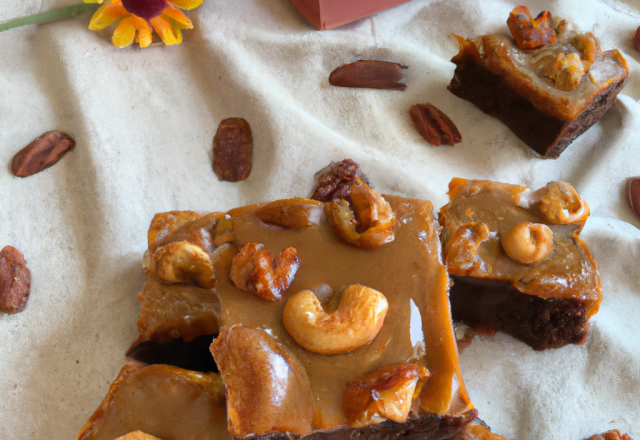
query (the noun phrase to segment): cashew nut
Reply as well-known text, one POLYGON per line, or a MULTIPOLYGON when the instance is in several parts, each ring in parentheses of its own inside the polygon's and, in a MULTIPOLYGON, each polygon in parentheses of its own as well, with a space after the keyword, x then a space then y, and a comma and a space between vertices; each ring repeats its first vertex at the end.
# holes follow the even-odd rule
POLYGON ((230 278, 236 287, 273 302, 279 301, 282 297, 283 292, 289 287, 299 267, 296 248, 286 248, 275 258, 273 253, 265 249, 263 244, 257 243, 248 243, 241 248, 239 253, 233 259, 230 274, 230 278))
POLYGON ((157 249, 154 253, 152 257, 156 267, 156 275, 162 280, 170 284, 177 283, 196 283, 201 286, 207 288, 212 288, 215 284, 214 271, 212 263, 208 254, 199 247, 187 241, 179 241, 170 243, 157 249))
POLYGON ((334 200, 325 205, 325 212, 336 234, 344 241, 354 246, 365 249, 373 249, 395 240, 395 215, 389 203, 382 198, 380 194, 369 187, 366 183, 358 178, 349 183, 347 198, 351 203, 344 199, 334 200))
POLYGON ((319 225, 323 217, 323 203, 315 200, 300 198, 292 198, 294 199, 281 200, 270 203, 259 208, 255 212, 256 216, 263 222, 285 228, 296 229, 302 229, 312 226, 319 225))
POLYGON ((346 353, 369 343, 376 337, 382 327, 388 307, 388 302, 383 294, 373 289, 359 285, 351 285, 343 292, 340 302, 336 311, 330 314, 325 311, 315 295, 310 291, 306 290, 293 295, 286 304, 283 313, 283 324, 291 336, 302 346, 310 351, 325 355, 339 354, 346 353))
POLYGON ((425 380, 429 377, 429 372, 420 364, 415 362, 408 364, 398 364, 384 367, 370 374, 358 378, 348 383, 342 398, 343 411, 350 427, 358 428, 385 421, 389 419, 399 423, 404 423, 407 419, 414 396, 418 396, 425 380))
POLYGON ((443 251, 443 258, 446 266, 450 274, 470 276, 481 276, 490 274, 493 268, 478 255, 478 249, 481 243, 489 237, 490 233, 489 227, 485 223, 467 222, 459 227, 452 235, 445 245, 443 251))
POLYGON ((305 368, 292 352, 264 331, 240 324, 236 324, 223 330, 210 346, 210 350, 220 371, 225 387, 228 421, 228 427, 233 437, 240 439, 259 436, 277 431, 292 433, 287 438, 296 438, 303 437, 311 432, 314 418, 314 401, 309 380, 305 368))
POLYGON ((520 263, 529 265, 537 263, 545 259, 554 250, 553 234, 550 228, 545 225, 526 221, 518 224, 507 231, 503 236, 501 242, 503 248, 509 257, 520 263))
POLYGON ((590 211, 588 205, 570 184, 563 182, 550 182, 544 187, 537 190, 532 194, 533 204, 538 206, 539 210, 543 213, 548 221, 553 224, 571 224, 584 221, 588 218, 590 211))

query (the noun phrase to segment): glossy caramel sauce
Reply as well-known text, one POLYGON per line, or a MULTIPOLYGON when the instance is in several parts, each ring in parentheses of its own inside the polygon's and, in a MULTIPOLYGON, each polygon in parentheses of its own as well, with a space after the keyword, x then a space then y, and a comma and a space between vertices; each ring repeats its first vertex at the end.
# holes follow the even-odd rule
POLYGON ((314 407, 314 429, 327 430, 346 424, 346 420, 341 407, 341 399, 347 382, 388 365, 408 362, 418 358, 431 374, 425 385, 416 405, 420 413, 433 413, 443 415, 459 415, 472 407, 461 379, 447 293, 449 279, 440 261, 440 247, 432 216, 432 205, 428 202, 385 195, 395 212, 397 223, 395 240, 374 250, 363 250, 342 242, 325 219, 318 225, 300 229, 285 229, 264 223, 254 214, 260 204, 228 211, 234 223, 235 242, 217 248, 213 255, 217 285, 215 290, 221 302, 220 330, 239 323, 265 331, 294 354, 305 368, 312 388, 314 407), (334 310, 340 291, 351 284, 361 284, 383 293, 389 302, 389 308, 381 331, 371 343, 346 354, 322 355, 310 352, 299 346, 287 332, 282 323, 282 313, 288 297, 302 290, 313 290, 329 311, 334 310), (252 242, 264 243, 266 249, 276 254, 288 247, 294 247, 298 253, 300 268, 281 302, 273 303, 236 288, 229 278, 231 261, 242 245, 252 242), (410 327, 412 299, 421 313, 424 341, 412 341, 410 327))
POLYGON ((617 49, 604 52, 597 50, 594 61, 586 63, 587 70, 576 89, 569 91, 560 90, 550 78, 541 72, 540 63, 542 58, 549 56, 555 58, 559 53, 567 54, 576 53, 584 58, 585 54, 575 42, 580 34, 569 21, 563 30, 556 27, 557 37, 555 44, 532 50, 522 50, 517 47, 510 35, 483 35, 472 40, 456 37, 460 44, 460 52, 452 61, 459 59, 466 54, 474 57, 478 63, 493 73, 501 76, 505 83, 525 97, 539 110, 557 119, 569 121, 574 119, 588 107, 594 98, 615 83, 627 79, 629 72, 626 61, 617 49))
MULTIPOLYGON (((463 224, 470 222, 487 224, 490 232, 488 237, 479 244, 476 255, 484 269, 471 275, 476 278, 509 282, 518 291, 545 299, 561 299, 572 298, 586 302, 589 317, 596 313, 602 298, 600 280, 596 264, 583 240, 578 236, 585 221, 569 224, 551 224, 541 212, 521 202, 529 191, 527 187, 489 181, 454 179, 450 185, 450 203, 442 207, 439 214, 439 221, 443 228, 442 240, 445 245, 463 224), (549 256, 538 263, 529 265, 522 264, 508 257, 502 248, 500 240, 504 233, 516 225, 525 221, 547 225, 553 232, 554 249, 549 256)), ((445 251, 444 257, 450 274, 466 275, 462 262, 448 256, 445 251)))
POLYGON ((141 363, 133 362, 124 366, 115 382, 111 386, 109 392, 98 409, 81 430, 76 440, 112 440, 134 431, 139 430, 162 440, 224 440, 232 438, 227 429, 227 421, 223 385, 218 375, 199 373, 163 365, 146 366, 141 363))

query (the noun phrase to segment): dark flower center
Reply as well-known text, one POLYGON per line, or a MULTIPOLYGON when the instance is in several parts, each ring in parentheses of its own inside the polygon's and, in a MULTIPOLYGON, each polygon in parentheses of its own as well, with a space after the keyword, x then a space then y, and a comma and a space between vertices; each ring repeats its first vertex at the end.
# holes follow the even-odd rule
POLYGON ((167 0, 122 0, 122 4, 127 11, 146 20, 149 20, 161 14, 162 10, 167 6, 167 0))

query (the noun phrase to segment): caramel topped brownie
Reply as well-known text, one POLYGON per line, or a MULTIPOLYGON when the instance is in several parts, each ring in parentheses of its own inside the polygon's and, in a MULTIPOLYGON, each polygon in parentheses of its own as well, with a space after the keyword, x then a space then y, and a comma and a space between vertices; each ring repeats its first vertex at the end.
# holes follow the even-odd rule
POLYGON ((458 38, 461 50, 451 61, 457 65, 449 89, 452 93, 473 103, 486 113, 498 118, 531 148, 544 157, 557 158, 567 145, 591 126, 609 109, 628 77, 628 66, 618 50, 602 51, 598 41, 592 33, 580 33, 569 19, 554 18, 546 11, 533 19, 526 7, 517 7, 510 15, 508 22, 511 35, 486 35, 471 39, 458 38))
POLYGON ((485 324, 512 334, 537 349, 557 347, 570 343, 584 343, 589 326, 588 318, 597 312, 602 299, 600 279, 595 262, 586 245, 579 235, 589 214, 589 207, 571 185, 563 182, 552 182, 535 192, 523 186, 488 181, 456 179, 449 184, 450 203, 440 209, 439 221, 442 226, 443 259, 454 282, 451 292, 451 301, 454 318, 474 324, 485 324))
POLYGON ((460 375, 447 295, 448 276, 439 259, 440 249, 429 202, 392 196, 380 197, 359 179, 357 185, 349 190, 346 199, 324 203, 306 199, 286 200, 230 210, 226 215, 233 223, 233 241, 216 249, 213 256, 216 278, 216 293, 220 300, 220 334, 211 347, 227 389, 230 431, 238 439, 252 434, 280 438, 288 435, 322 437, 318 431, 331 431, 338 438, 348 438, 355 428, 364 436, 382 431, 381 439, 412 433, 441 439, 446 431, 469 422, 471 406, 460 375), (260 287, 275 285, 279 275, 291 280, 279 298, 267 297, 260 287), (295 274, 288 273, 282 260, 292 248, 296 253, 295 274), (414 334, 409 321, 421 318, 421 335, 414 334), (260 252, 271 253, 273 261, 262 266, 260 252), (375 230, 389 218, 394 220, 385 227, 375 230), (302 219, 292 223, 291 217, 302 219))

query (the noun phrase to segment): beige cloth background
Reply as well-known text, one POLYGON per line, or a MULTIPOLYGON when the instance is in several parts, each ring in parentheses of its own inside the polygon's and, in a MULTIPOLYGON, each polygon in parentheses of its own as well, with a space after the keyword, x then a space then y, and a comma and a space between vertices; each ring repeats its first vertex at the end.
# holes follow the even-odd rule
MULTIPOLYGON (((640 96, 639 53, 632 48, 632 37, 640 21, 640 0, 528 1, 533 13, 549 8, 554 14, 572 17, 579 27, 597 33, 604 49, 620 48, 632 69, 629 82, 611 111, 555 161, 539 159, 503 125, 445 90, 455 67, 448 61, 458 50, 449 33, 469 36, 503 30, 509 11, 517 4, 505 1, 415 0, 336 30, 322 33, 313 30, 285 0, 209 0, 190 14, 196 29, 185 32, 182 46, 117 49, 110 44, 110 34, 87 31, 90 13, 67 21, 0 32, 0 165, 0 234, 0 247, 10 243, 24 252, 32 273, 31 298, 23 313, 0 318, 0 439, 72 439, 100 402, 124 361, 123 353, 136 336, 137 296, 143 281, 141 265, 149 222, 155 212, 186 209, 210 211, 310 193, 314 172, 332 161, 350 157, 359 162, 380 191, 433 200, 437 209, 446 202, 447 184, 452 177, 485 178, 538 187, 553 179, 571 182, 589 202, 593 212, 583 235, 599 263, 605 297, 586 344, 537 353, 508 336, 478 337, 460 357, 468 388, 481 416, 500 434, 520 440, 575 440, 616 427, 640 438, 640 279, 640 222, 627 207, 625 179, 640 174, 640 96), (255 142, 253 174, 243 183, 220 183, 211 169, 212 139, 221 118, 243 116, 251 124, 255 142), (410 66, 405 92, 332 88, 326 78, 335 67, 360 59, 392 60, 410 66), (40 134, 56 128, 75 137, 77 148, 51 169, 23 180, 12 176, 9 165, 14 154, 40 134), (428 146, 413 128, 408 113, 411 104, 431 101, 457 122, 464 140, 453 148, 428 146)), ((67 0, 0 1, 0 21, 74 3, 67 0)))

